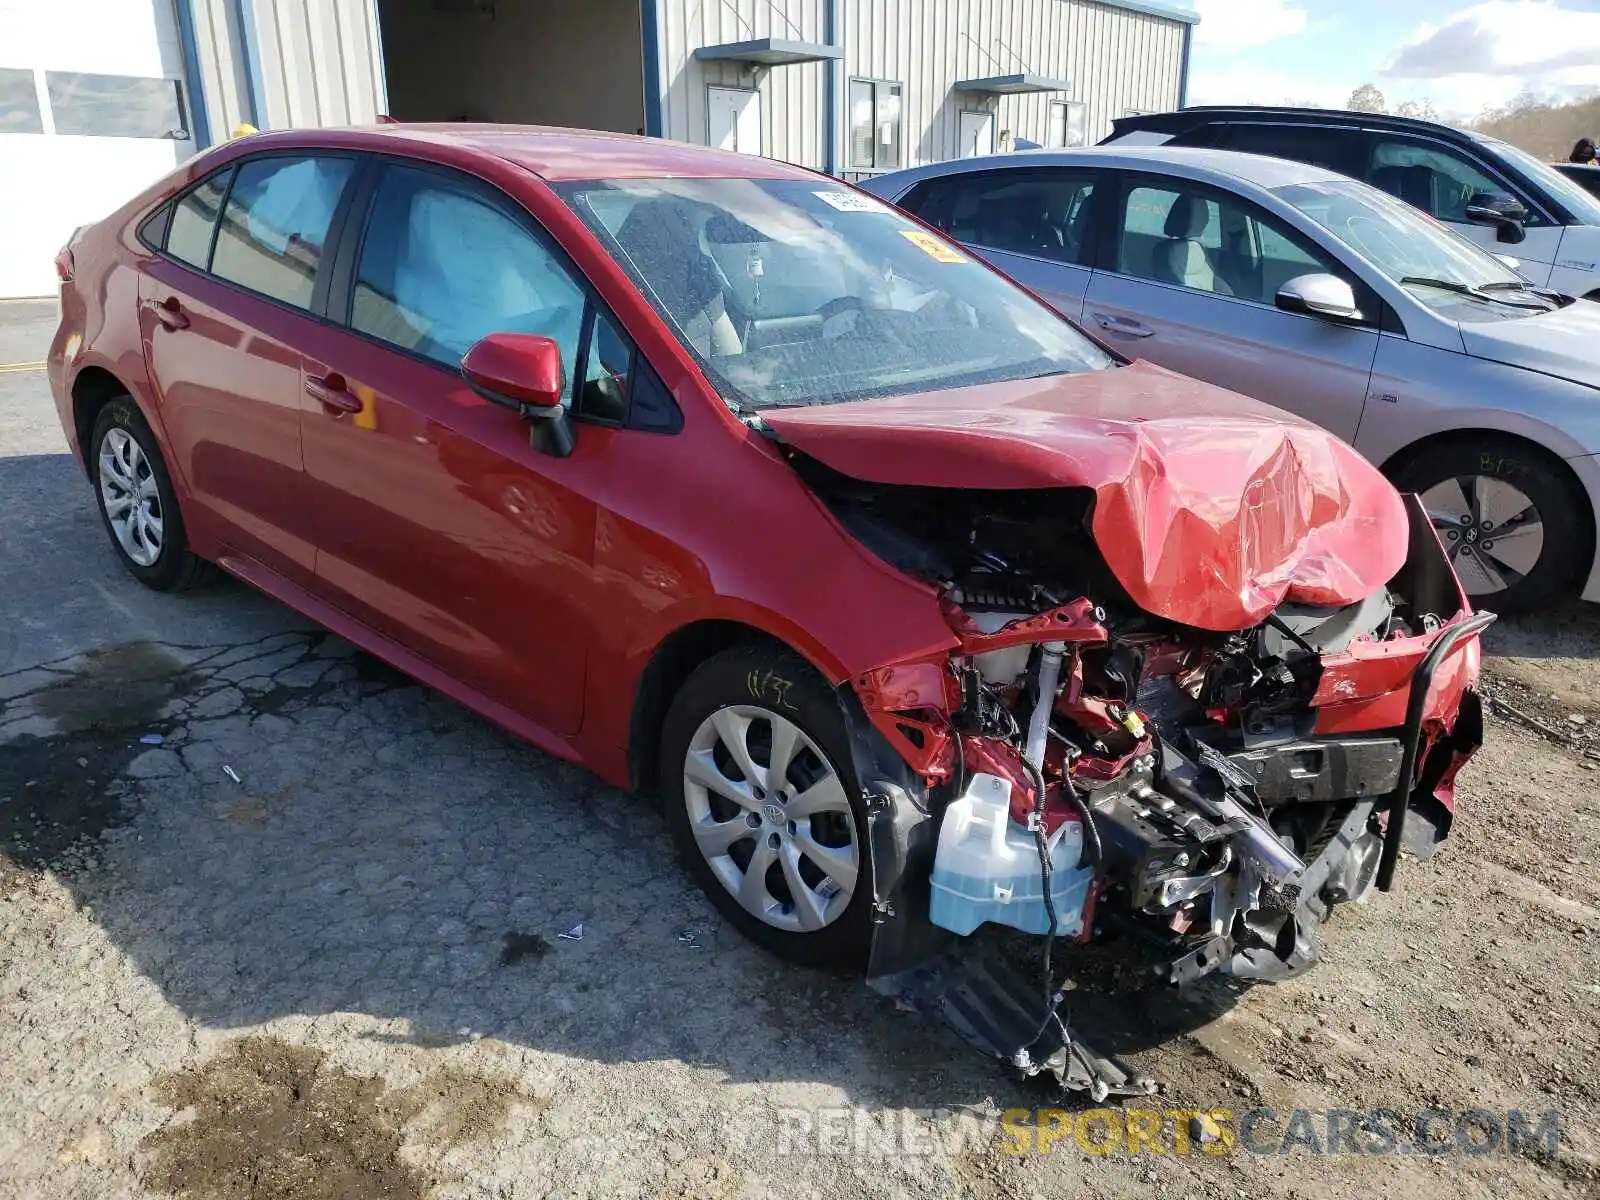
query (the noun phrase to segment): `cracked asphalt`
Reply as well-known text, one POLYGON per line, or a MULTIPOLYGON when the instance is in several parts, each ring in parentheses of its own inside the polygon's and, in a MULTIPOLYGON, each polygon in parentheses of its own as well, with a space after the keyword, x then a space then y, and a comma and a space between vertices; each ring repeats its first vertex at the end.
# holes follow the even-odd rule
MULTIPOLYGON (((340 1197, 933 1197, 1588 1196, 1600 1194, 1594 1047, 1600 1044, 1600 810, 1585 748, 1501 722, 1464 782, 1459 834, 1437 861, 1404 866, 1398 891, 1341 915, 1327 931, 1328 962, 1299 983, 1238 993, 1214 986, 1186 999, 1140 990, 1113 956, 1085 960, 1073 1006, 1082 1028, 1164 1082, 1162 1106, 1561 1111, 1564 1142, 1556 1156, 1099 1155, 1068 1141, 1049 1153, 1014 1155, 984 1120, 1009 1107, 1052 1103, 857 983, 780 964, 724 928, 676 860, 655 807, 555 761, 235 583, 175 598, 146 592, 120 569, 59 431, 42 372, 0 376, 0 821, 0 1197, 340 1197), (821 1111, 859 1111, 875 1137, 821 1137, 821 1111)), ((1578 606, 1505 629, 1503 673, 1515 705, 1583 716, 1600 695, 1600 618, 1578 606)), ((42 359, 55 321, 54 305, 0 304, 0 364, 42 359)))

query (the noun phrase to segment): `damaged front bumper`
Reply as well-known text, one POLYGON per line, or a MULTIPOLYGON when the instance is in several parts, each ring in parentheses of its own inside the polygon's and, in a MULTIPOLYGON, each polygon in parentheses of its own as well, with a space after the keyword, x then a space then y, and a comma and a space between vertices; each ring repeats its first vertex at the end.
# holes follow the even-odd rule
POLYGON ((1005 621, 983 621, 947 600, 947 616, 961 644, 948 663, 895 664, 864 676, 845 694, 877 751, 856 764, 869 794, 874 926, 868 977, 912 1007, 941 1014, 962 1036, 1028 1073, 1050 1070, 1067 1086, 1101 1094, 1141 1094, 1149 1082, 1079 1043, 1059 1010, 1049 963, 1039 986, 967 954, 971 917, 1084 941, 1113 930, 1130 931, 1155 947, 1160 978, 1180 986, 1217 971, 1244 980, 1283 981, 1317 963, 1319 928, 1335 905, 1390 888, 1402 846, 1426 858, 1449 830, 1455 774, 1482 742, 1478 637, 1495 616, 1471 611, 1415 498, 1408 498, 1413 550, 1378 624, 1324 651, 1311 631, 1261 629, 1234 638, 1186 637, 1135 623, 1130 635, 1087 597, 1005 621), (1082 898, 1080 911, 1050 911, 1047 927, 1029 907, 1048 895, 1082 898), (954 895, 967 919, 941 929, 932 915, 954 895), (993 829, 998 794, 1009 809, 1004 840, 993 829))

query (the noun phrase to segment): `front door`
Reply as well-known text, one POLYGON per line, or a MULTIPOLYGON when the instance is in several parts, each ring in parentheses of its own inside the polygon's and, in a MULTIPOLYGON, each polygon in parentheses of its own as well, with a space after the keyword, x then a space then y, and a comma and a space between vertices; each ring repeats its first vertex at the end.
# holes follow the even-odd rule
POLYGON ((1122 352, 1253 397, 1302 416, 1351 441, 1359 426, 1378 342, 1376 298, 1359 288, 1370 324, 1342 325, 1276 308, 1276 292, 1288 280, 1306 274, 1333 273, 1357 285, 1359 281, 1301 235, 1242 198, 1175 178, 1137 177, 1128 181, 1115 205, 1113 227, 1101 250, 1110 260, 1098 265, 1086 293, 1083 322, 1122 352))
POLYGON ((192 518, 231 551, 241 552, 300 584, 310 583, 314 570, 315 532, 304 499, 304 470, 300 444, 301 346, 319 324, 312 315, 325 287, 324 244, 343 191, 353 175, 353 158, 272 154, 247 160, 202 180, 176 201, 162 231, 162 256, 148 260, 140 280, 139 320, 149 371, 159 397, 159 414, 181 475, 198 506, 192 518))
POLYGON ((309 485, 305 504, 318 520, 317 588, 326 599, 494 701, 561 735, 580 725, 590 615, 594 610, 595 495, 615 429, 585 428, 571 457, 555 458, 531 446, 528 421, 468 388, 457 367, 463 351, 487 333, 510 331, 549 335, 562 348, 569 390, 591 306, 567 265, 519 206, 482 182, 432 168, 386 165, 363 223, 349 294, 334 296, 329 321, 307 344, 303 440, 309 485))

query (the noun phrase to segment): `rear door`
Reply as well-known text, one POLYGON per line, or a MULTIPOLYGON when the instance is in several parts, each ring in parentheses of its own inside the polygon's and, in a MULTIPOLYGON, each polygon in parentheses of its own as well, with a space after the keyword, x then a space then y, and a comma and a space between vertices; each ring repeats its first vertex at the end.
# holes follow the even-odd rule
POLYGON ((1122 352, 1231 389, 1298 414, 1351 441, 1359 425, 1378 342, 1379 302, 1350 271, 1298 233, 1242 197, 1174 177, 1108 172, 1101 186, 1118 188, 1110 203, 1111 219, 1097 245, 1097 265, 1087 291, 1083 320, 1122 352), (1296 276, 1325 272, 1341 276, 1353 285, 1371 324, 1351 327, 1281 310, 1274 305, 1278 288, 1296 276))
POLYGON ((354 172, 355 158, 341 155, 281 153, 250 158, 207 177, 174 201, 165 217, 143 228, 161 256, 150 259, 140 279, 140 324, 149 370, 159 396, 161 420, 197 509, 190 520, 214 523, 210 530, 229 552, 243 553, 299 584, 309 583, 314 573, 315 536, 304 494, 305 477, 300 443, 301 347, 316 328, 327 284, 325 244, 354 172))
POLYGON ((1020 169, 1009 168, 945 176, 920 184, 901 201, 901 206, 973 250, 1076 321, 1080 318, 1091 272, 1089 264, 1097 171, 1085 168, 1045 167, 1020 169))

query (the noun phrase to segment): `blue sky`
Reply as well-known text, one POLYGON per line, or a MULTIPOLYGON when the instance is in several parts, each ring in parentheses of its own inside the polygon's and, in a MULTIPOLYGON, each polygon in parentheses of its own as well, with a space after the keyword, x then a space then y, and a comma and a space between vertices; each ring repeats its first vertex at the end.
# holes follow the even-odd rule
POLYGON ((1179 0, 1200 13, 1191 71, 1190 103, 1262 103, 1307 102, 1342 107, 1354 88, 1370 81, 1391 102, 1428 100, 1443 116, 1466 117, 1507 101, 1525 87, 1560 96, 1600 91, 1600 0, 1491 0, 1475 3, 1452 0, 1179 0))

